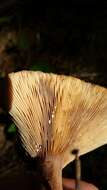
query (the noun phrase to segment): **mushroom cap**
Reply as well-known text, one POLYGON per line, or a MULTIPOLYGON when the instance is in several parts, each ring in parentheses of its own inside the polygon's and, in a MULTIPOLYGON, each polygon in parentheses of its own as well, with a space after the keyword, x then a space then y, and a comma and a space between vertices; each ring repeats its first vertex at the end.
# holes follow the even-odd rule
POLYGON ((99 86, 88 83, 76 78, 61 75, 42 73, 44 72, 24 71, 9 74, 8 76, 11 86, 9 94, 9 105, 10 109, 9 112, 18 128, 24 147, 31 157, 42 156, 61 156, 62 168, 66 166, 68 163, 74 159, 74 155, 71 153, 74 149, 78 149, 80 155, 84 154, 97 148, 102 145, 107 143, 107 89, 99 86))

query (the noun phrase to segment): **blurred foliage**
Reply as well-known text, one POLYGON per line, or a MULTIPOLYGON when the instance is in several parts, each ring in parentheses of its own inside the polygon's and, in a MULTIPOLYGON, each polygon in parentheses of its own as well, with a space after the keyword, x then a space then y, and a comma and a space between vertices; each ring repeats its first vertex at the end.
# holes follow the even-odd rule
POLYGON ((9 17, 0 17, 0 25, 9 24, 11 22, 11 18, 13 17, 9 16, 11 17, 7 16, 9 17))
POLYGON ((18 36, 17 43, 17 47, 22 51, 30 48, 30 42, 25 32, 22 31, 18 36))
POLYGON ((13 134, 14 135, 15 134, 17 130, 16 131, 16 127, 14 123, 13 123, 8 127, 7 132, 9 134, 13 134))
POLYGON ((50 65, 46 60, 42 60, 44 61, 36 61, 33 63, 32 64, 30 68, 30 70, 36 71, 40 71, 48 73, 53 73, 54 72, 54 68, 51 66, 50 65))

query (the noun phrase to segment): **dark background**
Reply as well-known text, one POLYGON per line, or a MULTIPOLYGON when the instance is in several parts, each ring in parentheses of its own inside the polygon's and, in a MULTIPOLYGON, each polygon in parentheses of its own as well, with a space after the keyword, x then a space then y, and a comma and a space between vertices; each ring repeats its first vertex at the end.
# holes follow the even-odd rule
MULTIPOLYGON (((98 2, 94 0, 73 0, 70 4, 68 3, 50 1, 50 3, 39 1, 39 2, 28 0, 7 0, 0 1, 0 77, 10 72, 26 69, 33 70, 41 70, 45 72, 51 72, 68 75, 72 75, 87 81, 107 87, 107 3, 103 1, 98 2)), ((1 121, 0 128, 0 189, 35 189, 37 186, 37 181, 35 176, 35 172, 30 165, 28 160, 24 159, 17 149, 18 144, 16 136, 17 136, 15 127, 0 109, 1 116, 0 117, 1 121)), ((92 183, 99 187, 100 190, 106 190, 107 184, 107 147, 106 145, 81 157, 82 165, 82 179, 92 183)), ((74 163, 72 163, 64 169, 63 176, 75 178, 74 163)))

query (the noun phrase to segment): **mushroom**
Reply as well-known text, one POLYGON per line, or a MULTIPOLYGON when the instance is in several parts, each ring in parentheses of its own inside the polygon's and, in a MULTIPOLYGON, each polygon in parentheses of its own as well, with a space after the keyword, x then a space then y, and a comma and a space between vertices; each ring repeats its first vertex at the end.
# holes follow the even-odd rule
POLYGON ((62 170, 69 162, 73 161, 75 157, 71 152, 75 149, 79 150, 79 156, 84 154, 97 148, 107 143, 107 89, 103 87, 97 85, 93 85, 76 78, 61 75, 42 73, 44 72, 25 71, 21 71, 16 73, 12 73, 8 75, 9 93, 9 99, 8 103, 9 107, 9 113, 12 117, 19 130, 19 131, 23 145, 28 154, 33 158, 37 157, 41 160, 41 164, 43 171, 43 173, 47 180, 52 190, 62 190, 62 170))

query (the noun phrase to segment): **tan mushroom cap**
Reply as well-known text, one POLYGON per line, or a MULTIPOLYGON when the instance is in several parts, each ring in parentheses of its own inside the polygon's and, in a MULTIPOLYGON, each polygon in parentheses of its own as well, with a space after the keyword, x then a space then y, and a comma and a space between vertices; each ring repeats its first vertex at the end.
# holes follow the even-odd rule
POLYGON ((107 89, 99 86, 90 84, 73 77, 64 76, 53 74, 49 74, 40 72, 28 71, 20 71, 22 72, 12 73, 8 75, 11 85, 11 91, 9 101, 10 99, 11 107, 9 112, 17 126, 19 130, 23 144, 27 152, 33 157, 40 155, 53 156, 57 156, 61 155, 62 168, 75 158, 71 152, 75 149, 79 149, 80 155, 84 154, 95 149, 100 146, 107 143, 107 89))

